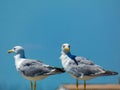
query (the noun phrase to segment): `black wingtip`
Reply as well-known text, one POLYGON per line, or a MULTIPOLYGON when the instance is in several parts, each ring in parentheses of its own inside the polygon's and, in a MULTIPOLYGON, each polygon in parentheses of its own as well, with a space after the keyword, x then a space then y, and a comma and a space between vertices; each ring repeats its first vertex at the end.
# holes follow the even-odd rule
POLYGON ((107 76, 112 75, 118 75, 118 72, 110 71, 109 70, 105 72, 105 75, 109 75, 107 76))
POLYGON ((64 68, 56 68, 57 71, 63 73, 65 72, 64 68))
POLYGON ((118 72, 112 72, 112 75, 118 75, 118 72))

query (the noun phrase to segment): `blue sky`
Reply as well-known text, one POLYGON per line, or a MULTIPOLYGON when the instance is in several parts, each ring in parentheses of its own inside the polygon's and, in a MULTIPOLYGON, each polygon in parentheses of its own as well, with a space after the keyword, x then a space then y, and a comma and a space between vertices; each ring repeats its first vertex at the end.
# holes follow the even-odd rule
MULTIPOLYGON (((14 63, 13 54, 7 54, 7 50, 17 45, 22 45, 25 49, 26 57, 34 59, 42 60, 44 63, 55 66, 62 67, 59 59, 61 48, 62 43, 66 43, 66 42, 71 44, 71 50, 72 54, 76 54, 77 55, 86 57, 90 59, 97 64, 98 64, 107 69, 120 72, 120 28, 120 0, 33 0, 0 0, 0 39, 1 43, 0 48, 0 72, 1 70, 0 79, 0 85, 1 89, 8 90, 13 90, 17 88, 17 90, 25 89, 29 89, 29 81, 25 80, 21 76, 16 70, 14 63)), ((66 83, 75 83, 75 80, 65 73, 60 75, 51 76, 45 79, 38 82, 38 89, 46 90, 48 89, 54 90, 60 85, 66 83)), ((89 80, 88 83, 116 83, 119 76, 101 77, 91 80, 89 80)), ((82 81, 79 82, 82 83, 82 81)))

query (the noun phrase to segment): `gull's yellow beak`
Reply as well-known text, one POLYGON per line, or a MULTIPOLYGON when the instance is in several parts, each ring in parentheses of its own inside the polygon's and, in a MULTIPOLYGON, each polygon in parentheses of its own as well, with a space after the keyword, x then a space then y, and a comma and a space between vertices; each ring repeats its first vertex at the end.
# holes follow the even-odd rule
POLYGON ((12 50, 8 50, 8 54, 9 53, 15 52, 12 50))
POLYGON ((69 52, 71 50, 69 49, 71 48, 67 47, 63 49, 65 49, 65 51, 69 52))

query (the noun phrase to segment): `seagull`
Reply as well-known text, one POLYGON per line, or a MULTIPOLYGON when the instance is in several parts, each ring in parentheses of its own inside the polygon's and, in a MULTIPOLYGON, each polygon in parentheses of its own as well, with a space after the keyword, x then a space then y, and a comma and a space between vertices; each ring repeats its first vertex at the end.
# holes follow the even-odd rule
POLYGON ((78 56, 71 54, 70 49, 70 44, 66 43, 64 43, 61 48, 61 55, 60 57, 62 65, 65 71, 69 74, 74 78, 76 79, 76 90, 78 90, 78 80, 84 80, 84 90, 86 90, 86 80, 87 80, 101 76, 117 75, 119 73, 112 71, 106 70, 100 66, 94 63, 88 59, 83 57, 78 56))
POLYGON ((59 68, 52 66, 50 66, 41 62, 41 61, 30 59, 25 58, 24 49, 22 46, 16 46, 12 49, 7 51, 9 52, 7 53, 11 53, 14 52, 15 54, 14 58, 15 60, 15 64, 17 71, 19 71, 25 79, 30 80, 31 90, 36 90, 36 81, 39 80, 43 79, 49 76, 50 75, 59 74, 64 72, 64 69, 63 68, 59 68))

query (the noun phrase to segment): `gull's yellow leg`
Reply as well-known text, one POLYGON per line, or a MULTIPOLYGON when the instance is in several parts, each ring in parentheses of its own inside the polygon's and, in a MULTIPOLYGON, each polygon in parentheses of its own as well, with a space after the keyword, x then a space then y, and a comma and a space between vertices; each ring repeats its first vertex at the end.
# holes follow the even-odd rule
POLYGON ((76 79, 76 90, 78 90, 78 79, 76 79))
POLYGON ((84 90, 86 90, 86 80, 84 80, 84 90))
POLYGON ((34 81, 34 90, 36 90, 36 81, 34 81))
POLYGON ((33 90, 33 84, 31 80, 30 82, 30 86, 31 90, 33 90))

